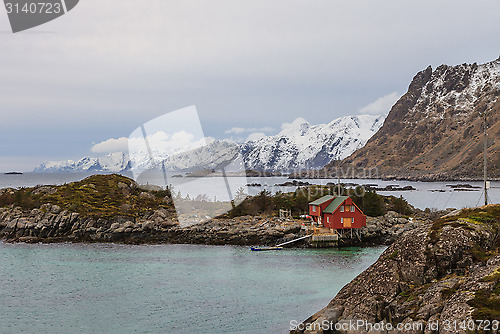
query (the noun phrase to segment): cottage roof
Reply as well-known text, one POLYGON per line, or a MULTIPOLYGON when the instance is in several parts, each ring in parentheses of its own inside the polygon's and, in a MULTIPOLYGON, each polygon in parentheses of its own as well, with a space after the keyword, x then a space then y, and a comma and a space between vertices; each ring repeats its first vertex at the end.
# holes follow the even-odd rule
POLYGON ((309 203, 309 205, 320 205, 334 198, 335 196, 330 195, 326 195, 322 197, 318 199, 317 199, 314 201, 309 203))
POLYGON ((349 198, 348 196, 338 196, 322 211, 325 213, 333 213, 345 200, 349 198))

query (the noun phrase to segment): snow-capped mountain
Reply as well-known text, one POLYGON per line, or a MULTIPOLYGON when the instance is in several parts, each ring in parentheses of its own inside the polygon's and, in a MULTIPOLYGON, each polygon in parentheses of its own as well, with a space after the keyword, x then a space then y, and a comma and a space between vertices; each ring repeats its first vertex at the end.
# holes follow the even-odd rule
POLYGON ((361 115, 359 116, 350 116, 339 118, 327 124, 313 125, 302 119, 298 119, 285 129, 276 135, 263 138, 259 140, 244 143, 241 147, 243 157, 248 169, 279 171, 289 171, 295 169, 316 169, 322 167, 333 160, 343 159, 365 145, 369 138, 374 135, 383 124, 385 116, 361 115))
MULTIPOLYGON (((163 165, 168 172, 189 172, 207 169, 218 169, 221 165, 226 165, 237 159, 240 151, 238 144, 222 141, 214 140, 206 143, 206 145, 190 150, 171 155, 165 153, 157 150, 152 150, 151 155, 154 157, 151 159, 148 153, 140 151, 131 153, 130 158, 130 169, 136 175, 153 168, 160 169, 163 165)), ((246 169, 243 165, 241 169, 246 169)))
POLYGON ((34 172, 64 172, 87 171, 99 171, 120 172, 130 170, 131 165, 127 154, 116 152, 100 158, 85 157, 77 161, 70 160, 64 161, 51 161, 43 163, 34 169, 34 172))
MULTIPOLYGON (((244 162, 246 169, 251 169, 271 171, 289 171, 301 168, 315 169, 320 168, 335 159, 343 159, 365 145, 369 138, 374 135, 383 124, 385 116, 360 115, 343 117, 337 119, 328 124, 310 125, 305 119, 298 119, 276 135, 238 144, 215 140, 208 145, 172 156, 168 156, 159 152, 153 152, 154 162, 158 167, 162 162, 168 171, 190 171, 204 169, 215 169, 219 166, 239 157, 239 161, 244 162)), ((141 172, 151 166, 151 160, 145 152, 133 152, 130 157, 122 153, 113 153, 101 158, 84 158, 78 161, 47 162, 42 164, 33 171, 37 172, 103 171, 108 172, 121 172, 128 171, 141 172)))

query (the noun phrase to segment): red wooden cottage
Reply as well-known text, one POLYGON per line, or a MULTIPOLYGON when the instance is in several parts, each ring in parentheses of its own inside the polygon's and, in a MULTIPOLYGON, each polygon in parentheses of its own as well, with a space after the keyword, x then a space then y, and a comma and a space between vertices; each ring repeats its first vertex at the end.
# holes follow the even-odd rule
POLYGON ((334 229, 347 229, 360 228, 366 225, 366 216, 355 204, 349 196, 336 196, 326 195, 310 203, 309 204, 309 215, 313 217, 313 220, 324 227, 334 229))

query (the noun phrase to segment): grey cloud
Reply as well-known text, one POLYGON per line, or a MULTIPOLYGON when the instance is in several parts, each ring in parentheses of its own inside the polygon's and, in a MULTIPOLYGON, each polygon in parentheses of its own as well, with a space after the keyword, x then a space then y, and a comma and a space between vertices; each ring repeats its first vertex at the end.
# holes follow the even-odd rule
MULTIPOLYGON (((143 3, 132 0, 85 0, 63 17, 25 33, 0 35, 0 114, 0 142, 17 144, 2 146, 2 156, 32 156, 42 147, 47 157, 87 153, 91 143, 126 136, 138 125, 161 114, 193 104, 197 106, 206 135, 221 138, 226 130, 235 127, 255 128, 270 127, 278 129, 283 122, 304 116, 312 123, 326 123, 342 115, 356 114, 360 108, 391 92, 405 92, 413 75, 429 65, 490 61, 498 57, 498 46, 494 43, 500 34, 498 19, 499 1, 395 1, 384 0, 328 1, 288 0, 266 1, 173 1, 153 0, 143 3), (35 145, 22 131, 28 127, 38 138, 35 145), (50 133, 60 134, 55 140, 50 133)), ((10 31, 6 15, 0 12, 0 31, 10 31)))

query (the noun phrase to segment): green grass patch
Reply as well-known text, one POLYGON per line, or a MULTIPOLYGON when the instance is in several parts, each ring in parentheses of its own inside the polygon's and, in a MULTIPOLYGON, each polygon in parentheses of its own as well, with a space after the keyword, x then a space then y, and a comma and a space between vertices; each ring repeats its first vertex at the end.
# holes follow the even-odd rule
POLYGON ((496 230, 498 230, 500 225, 500 205, 495 205, 484 208, 463 209, 459 215, 443 218, 436 220, 431 227, 429 234, 429 241, 433 244, 438 242, 441 230, 446 226, 451 226, 455 228, 462 228, 466 230, 472 231, 476 229, 475 225, 488 224, 496 230), (467 223, 474 224, 473 226, 467 223))
POLYGON ((475 309, 472 315, 473 318, 477 320, 489 320, 491 321, 500 319, 500 299, 498 295, 489 290, 485 289, 481 289, 474 294, 474 298, 470 301, 468 301, 468 304, 475 309))
POLYGON ((399 252, 400 251, 396 250, 387 257, 390 259, 394 259, 392 260, 396 259, 399 252))
POLYGON ((124 176, 112 174, 110 175, 94 175, 80 181, 53 187, 57 190, 53 193, 46 193, 36 194, 36 188, 24 188, 17 190, 13 193, 4 191, 0 197, 0 206, 7 206, 11 205, 18 206, 25 210, 39 208, 46 203, 57 205, 66 210, 79 213, 82 217, 103 218, 107 219, 118 216, 134 218, 142 217, 147 213, 162 208, 166 209, 174 215, 175 210, 169 201, 163 199, 170 196, 170 192, 166 190, 151 190, 147 191, 138 187, 134 181, 124 176))
POLYGON ((409 298, 411 295, 411 291, 409 290, 405 290, 407 291, 404 291, 400 293, 399 292, 399 296, 405 298, 409 298))
POLYGON ((457 284, 452 287, 449 288, 445 288, 440 291, 443 299, 448 299, 457 292, 458 288, 458 284, 457 284))
POLYGON ((472 257, 475 262, 484 262, 488 261, 491 257, 497 254, 498 253, 494 250, 488 250, 483 248, 479 245, 474 245, 474 246, 470 251, 472 257))
POLYGON ((482 282, 493 282, 494 284, 491 289, 481 289, 476 292, 473 299, 467 302, 469 305, 475 309, 472 315, 474 319, 479 320, 485 320, 487 319, 491 321, 500 319, 500 268, 497 268, 493 273, 485 277, 480 280, 482 282))

